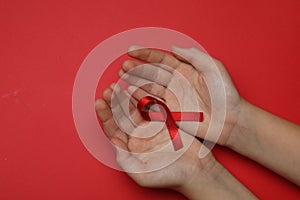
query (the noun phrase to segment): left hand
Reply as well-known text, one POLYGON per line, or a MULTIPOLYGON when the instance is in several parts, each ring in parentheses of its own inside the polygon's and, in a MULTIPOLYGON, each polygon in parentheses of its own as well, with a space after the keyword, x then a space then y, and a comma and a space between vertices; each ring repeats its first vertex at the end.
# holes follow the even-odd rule
MULTIPOLYGON (((117 160, 119 165, 140 185, 147 187, 152 187, 169 188, 178 190, 190 187, 197 181, 197 187, 200 188, 208 183, 210 176, 216 176, 215 172, 222 168, 216 161, 210 152, 205 158, 199 159, 198 154, 202 144, 192 136, 180 130, 182 141, 193 140, 192 143, 186 150, 181 157, 165 167, 157 170, 151 170, 155 166, 162 166, 170 160, 174 158, 178 152, 175 152, 170 144, 170 137, 166 126, 159 132, 153 136, 144 138, 135 137, 128 133, 123 132, 117 124, 124 125, 134 133, 136 128, 132 120, 140 126, 147 125, 148 122, 143 119, 136 108, 132 98, 129 107, 131 118, 127 116, 123 113, 122 102, 126 97, 126 91, 122 90, 115 84, 103 91, 103 99, 96 100, 95 107, 98 115, 103 125, 104 130, 110 140, 116 148, 117 152, 117 160), (149 169, 151 172, 138 173, 134 173, 134 169, 149 169), (117 108, 111 108, 111 101, 118 101, 117 108), (118 123, 114 119, 112 109, 115 109, 117 119, 118 123), (113 88, 117 89, 114 98, 112 98, 113 88), (161 151, 160 149, 168 145, 170 146, 161 151), (151 154, 154 150, 155 154, 151 154)), ((152 134, 150 129, 149 133, 144 132, 145 135, 152 134)))

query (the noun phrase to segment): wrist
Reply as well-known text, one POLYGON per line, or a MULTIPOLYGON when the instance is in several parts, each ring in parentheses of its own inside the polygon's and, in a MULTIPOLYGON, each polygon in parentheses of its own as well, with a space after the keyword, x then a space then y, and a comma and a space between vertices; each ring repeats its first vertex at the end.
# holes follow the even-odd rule
POLYGON ((191 181, 185 184, 181 187, 175 190, 181 193, 189 199, 249 199, 255 199, 255 196, 250 192, 238 181, 218 162, 214 158, 214 162, 210 162, 208 169, 200 169, 202 170, 199 174, 195 174, 191 180, 191 181))
POLYGON ((251 104, 247 101, 243 99, 242 98, 241 103, 240 110, 236 124, 232 130, 225 145, 225 146, 234 150, 242 154, 252 152, 247 149, 247 148, 251 148, 251 150, 253 146, 257 146, 256 133, 256 117, 259 113, 258 114, 259 111, 255 106, 251 104))

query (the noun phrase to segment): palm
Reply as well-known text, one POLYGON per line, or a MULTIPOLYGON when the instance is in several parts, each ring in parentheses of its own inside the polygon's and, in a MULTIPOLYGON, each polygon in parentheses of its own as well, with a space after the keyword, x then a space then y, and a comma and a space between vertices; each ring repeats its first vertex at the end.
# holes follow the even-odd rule
MULTIPOLYGON (((160 152, 156 153, 152 156, 146 155, 148 156, 138 156, 126 153, 121 150, 118 151, 117 158, 119 164, 125 171, 127 170, 128 174, 139 184, 143 186, 149 187, 153 187, 170 188, 179 187, 188 182, 187 177, 192 177, 197 174, 198 176, 203 173, 198 168, 200 163, 201 169, 212 165, 206 165, 205 162, 213 162, 212 156, 211 154, 204 159, 199 161, 198 154, 201 144, 201 143, 195 139, 193 143, 179 159, 172 162, 175 153, 171 148, 169 152, 160 152), (149 172, 136 173, 132 171, 136 171, 137 172, 141 169, 149 169, 149 172), (156 170, 154 166, 162 166, 162 168, 156 170), (134 169, 131 167, 134 166, 134 169)), ((129 138, 129 142, 134 146, 134 150, 129 145, 125 147, 127 151, 131 152, 137 150, 140 152, 141 149, 145 148, 145 141, 141 141, 134 139, 131 143, 129 138)), ((149 149, 157 148, 156 144, 152 143, 148 139, 147 143, 155 146, 146 146, 147 151, 143 153, 147 153, 149 149)), ((119 141, 114 144, 122 146, 118 142, 122 142, 119 141)))

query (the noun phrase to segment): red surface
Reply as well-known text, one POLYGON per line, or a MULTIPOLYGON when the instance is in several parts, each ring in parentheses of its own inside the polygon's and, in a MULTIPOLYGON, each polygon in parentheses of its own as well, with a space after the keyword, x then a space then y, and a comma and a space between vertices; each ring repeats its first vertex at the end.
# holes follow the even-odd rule
MULTIPOLYGON (((241 94, 251 102, 286 119, 300 123, 300 81, 299 52, 300 18, 299 14, 300 4, 299 0, 239 1, 184 1, 180 3, 173 1, 77 1, 7 1, 0 1, 0 50, 0 111, 1 115, 0 138, 0 199, 157 199, 183 199, 181 195, 168 190, 145 189, 138 186, 124 174, 108 168, 97 161, 87 152, 78 137, 73 123, 71 101, 73 82, 80 65, 91 49, 103 40, 115 34, 130 28, 149 26, 156 26, 174 29, 189 35, 201 43, 210 53, 224 62, 241 94)), ((226 149, 218 147, 213 151, 218 160, 255 194, 262 199, 297 199, 300 195, 299 188, 262 167, 226 149)))

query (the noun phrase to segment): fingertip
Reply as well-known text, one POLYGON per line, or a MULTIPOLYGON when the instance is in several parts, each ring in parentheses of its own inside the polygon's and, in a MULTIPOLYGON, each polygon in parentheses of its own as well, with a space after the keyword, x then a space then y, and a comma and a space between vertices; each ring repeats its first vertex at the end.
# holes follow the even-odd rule
POLYGON ((175 45, 172 45, 171 47, 171 51, 172 51, 176 50, 181 49, 181 48, 175 45))
POLYGON ((127 60, 125 61, 124 61, 122 65, 122 69, 125 71, 129 71, 132 67, 132 61, 131 60, 127 60))
POLYGON ((137 50, 146 48, 138 45, 131 45, 128 49, 128 53, 130 53, 137 50))
POLYGON ((182 48, 178 46, 174 45, 171 46, 171 51, 174 52, 183 51, 187 49, 183 48, 182 48))
POLYGON ((120 85, 114 82, 110 85, 110 87, 112 91, 112 92, 117 93, 119 93, 121 91, 121 87, 119 86, 120 85))
POLYGON ((188 49, 181 48, 177 46, 173 45, 171 48, 171 51, 173 54, 177 59, 186 63, 188 62, 186 58, 185 51, 188 49))
POLYGON ((119 77, 123 77, 121 76, 125 73, 122 68, 118 73, 119 77))
POLYGON ((115 82, 114 82, 110 84, 110 88, 113 89, 115 88, 116 84, 115 82))
POLYGON ((106 102, 102 99, 97 99, 95 102, 95 109, 99 118, 102 123, 106 122, 110 117, 111 114, 110 113, 109 108, 106 102))
POLYGON ((111 97, 112 93, 112 89, 110 88, 106 88, 103 92, 102 96, 103 94, 103 98, 105 101, 109 101, 111 97))
POLYGON ((96 111, 105 110, 107 106, 106 102, 102 99, 97 99, 95 102, 95 109, 96 111))

